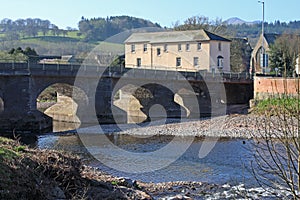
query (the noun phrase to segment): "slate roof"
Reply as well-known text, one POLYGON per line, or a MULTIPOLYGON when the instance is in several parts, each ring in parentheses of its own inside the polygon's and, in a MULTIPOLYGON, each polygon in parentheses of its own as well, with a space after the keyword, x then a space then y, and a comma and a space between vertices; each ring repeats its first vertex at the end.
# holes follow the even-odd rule
POLYGON ((230 40, 220 36, 212 33, 203 29, 199 29, 201 30, 183 31, 170 31, 160 32, 140 33, 134 33, 124 42, 127 43, 141 43, 145 42, 150 43, 163 43, 180 42, 201 41, 212 41, 210 40, 219 41, 223 41, 230 42, 230 40))
POLYGON ((273 44, 275 41, 280 35, 279 34, 269 33, 268 34, 264 34, 264 36, 268 44, 273 44))

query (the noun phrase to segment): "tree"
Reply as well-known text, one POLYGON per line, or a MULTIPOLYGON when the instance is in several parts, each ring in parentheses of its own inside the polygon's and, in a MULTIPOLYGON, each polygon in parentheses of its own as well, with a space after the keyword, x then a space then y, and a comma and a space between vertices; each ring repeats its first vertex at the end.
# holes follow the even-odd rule
POLYGON ((185 20, 183 24, 181 25, 177 23, 173 28, 174 28, 174 30, 182 31, 187 30, 193 30, 204 29, 208 30, 208 29, 210 25, 209 19, 208 17, 200 16, 194 16, 185 20))
POLYGON ((270 60, 270 66, 272 70, 275 70, 275 68, 278 68, 281 72, 286 73, 287 76, 291 76, 293 75, 296 59, 299 54, 300 43, 299 36, 295 34, 283 34, 275 40, 275 42, 270 48, 270 52, 269 56, 270 60))
POLYGON ((185 20, 183 24, 181 26, 177 21, 176 23, 173 28, 173 29, 178 31, 191 30, 195 30, 204 29, 213 32, 217 34, 224 35, 230 35, 227 29, 227 26, 225 22, 221 22, 223 21, 221 19, 217 19, 214 21, 210 21, 208 17, 200 16, 194 16, 185 20))
POLYGON ((15 50, 13 47, 9 52, 8 50, 8 54, 14 54, 15 50))
POLYGON ((23 54, 24 52, 22 48, 20 47, 18 47, 14 52, 14 54, 21 53, 23 54))
POLYGON ((110 66, 114 67, 118 66, 125 67, 125 53, 124 55, 120 55, 115 57, 115 58, 110 65, 110 66))
POLYGON ((55 25, 52 25, 52 32, 53 36, 58 36, 60 32, 59 27, 55 25))
POLYGON ((33 36, 33 37, 37 36, 38 32, 38 27, 36 23, 36 20, 34 19, 28 18, 27 17, 26 22, 25 32, 27 36, 33 36))
POLYGON ((247 38, 233 38, 230 46, 230 61, 231 71, 234 72, 248 72, 250 67, 251 54, 252 50, 247 38))
POLYGON ((99 41, 107 39, 109 37, 124 31, 136 28, 155 27, 161 28, 160 27, 160 26, 151 22, 150 21, 138 18, 126 16, 115 16, 117 17, 95 18, 91 19, 87 19, 83 17, 79 23, 79 31, 85 36, 84 40, 89 41, 99 41))
POLYGON ((36 53, 35 49, 28 47, 27 46, 23 52, 25 55, 30 56, 38 56, 37 51, 36 53))
MULTIPOLYGON (((280 97, 272 97, 269 99, 265 100, 258 104, 259 107, 263 106, 265 107, 261 117, 257 117, 257 125, 259 131, 257 135, 253 135, 254 140, 253 144, 254 162, 252 163, 252 167, 255 177, 261 186, 271 188, 282 191, 287 191, 289 195, 293 197, 295 200, 300 198, 300 153, 300 114, 299 109, 300 103, 299 92, 296 97, 292 98, 287 95, 283 95, 280 97)), ((296 83, 299 85, 299 78, 296 83)))
POLYGON ((50 28, 51 22, 48 20, 43 20, 41 23, 41 30, 44 36, 48 33, 50 28))
POLYGON ((26 49, 24 50, 20 47, 19 47, 16 49, 13 48, 6 53, 10 55, 11 56, 5 56, 10 58, 9 59, 16 61, 27 61, 32 63, 33 62, 37 62, 39 59, 39 57, 35 49, 28 47, 24 48, 26 49))

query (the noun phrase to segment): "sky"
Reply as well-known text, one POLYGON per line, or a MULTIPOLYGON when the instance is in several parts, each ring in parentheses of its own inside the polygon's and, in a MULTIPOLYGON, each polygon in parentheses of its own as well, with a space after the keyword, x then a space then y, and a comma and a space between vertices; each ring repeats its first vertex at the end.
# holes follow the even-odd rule
MULTIPOLYGON (((232 17, 237 17, 247 21, 251 21, 262 20, 262 4, 255 0, 165 0, 86 0, 22 0, 0 0, 0 19, 8 18, 13 20, 31 18, 39 18, 44 20, 48 19, 54 24, 63 29, 67 27, 78 28, 78 23, 82 16, 86 18, 93 18, 125 15, 147 19, 162 26, 171 27, 178 21, 182 23, 186 19, 193 16, 205 16, 212 20, 218 19, 226 20, 232 17)), ((265 21, 270 22, 277 20, 288 22, 296 20, 300 20, 299 0, 265 0, 265 21)))

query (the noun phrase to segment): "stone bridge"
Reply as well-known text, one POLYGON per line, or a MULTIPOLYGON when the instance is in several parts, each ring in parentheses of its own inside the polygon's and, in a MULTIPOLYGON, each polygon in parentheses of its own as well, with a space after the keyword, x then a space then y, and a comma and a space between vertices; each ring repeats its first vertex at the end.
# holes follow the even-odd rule
POLYGON ((155 105, 160 105, 156 111, 156 115, 164 114, 160 111, 163 107, 166 117, 194 117, 198 118, 203 116, 212 115, 212 111, 216 107, 224 109, 231 105, 238 104, 248 104, 249 100, 253 98, 253 83, 252 78, 247 74, 219 74, 203 72, 167 71, 148 69, 131 69, 120 67, 103 67, 96 65, 79 65, 11 63, 0 63, 0 95, 4 105, 3 110, 0 114, 0 131, 9 133, 14 132, 30 133, 47 132, 52 132, 52 119, 44 114, 37 110, 37 99, 40 93, 48 87, 57 83, 64 83, 80 89, 84 94, 84 96, 74 94, 72 97, 78 105, 77 115, 82 124, 89 123, 114 123, 127 122, 127 112, 113 105, 114 98, 120 98, 126 101, 125 95, 119 93, 124 87, 130 85, 132 89, 131 94, 136 97, 142 106, 141 111, 146 114, 148 121, 151 116, 151 109, 155 105), (174 101, 175 94, 179 94, 185 107, 174 101), (143 88, 142 92, 138 92, 137 88, 143 88))

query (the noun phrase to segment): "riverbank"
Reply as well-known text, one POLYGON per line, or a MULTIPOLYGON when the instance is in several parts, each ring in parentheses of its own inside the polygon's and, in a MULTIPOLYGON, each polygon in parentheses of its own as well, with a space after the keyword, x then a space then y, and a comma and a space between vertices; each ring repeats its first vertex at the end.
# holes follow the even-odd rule
POLYGON ((265 190, 262 188, 245 188, 243 184, 232 186, 227 184, 223 185, 212 184, 200 182, 182 181, 159 183, 148 183, 121 177, 115 177, 101 171, 97 168, 85 166, 79 157, 65 152, 50 150, 42 150, 29 148, 20 144, 16 141, 0 137, 0 199, 100 199, 191 199, 244 199, 248 198, 252 199, 269 198, 276 196, 277 198, 288 199, 288 194, 270 189, 265 190))
POLYGON ((62 152, 50 150, 46 150, 32 149, 22 145, 15 141, 4 138, 0 138, 0 199, 88 199, 152 199, 150 195, 141 190, 137 184, 128 185, 125 181, 96 170, 93 168, 85 166, 77 156, 62 152))
POLYGON ((101 171, 97 168, 84 165, 81 159, 77 156, 65 152, 50 150, 42 150, 29 148, 20 144, 15 141, 0 137, 0 199, 100 199, 182 199, 270 199, 274 198, 289 199, 289 195, 284 192, 275 190, 268 188, 246 188, 243 184, 235 185, 224 184, 224 185, 211 184, 202 182, 180 181, 160 183, 147 183, 122 177, 115 177, 101 171))

